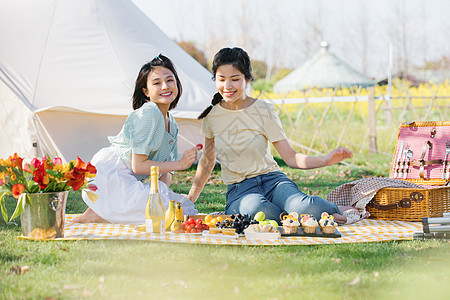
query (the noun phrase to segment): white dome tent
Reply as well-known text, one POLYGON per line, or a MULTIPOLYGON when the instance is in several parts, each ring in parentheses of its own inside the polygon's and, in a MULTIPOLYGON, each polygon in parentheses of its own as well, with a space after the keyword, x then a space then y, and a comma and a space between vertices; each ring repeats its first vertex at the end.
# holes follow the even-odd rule
POLYGON ((179 152, 203 141, 200 131, 200 121, 195 119, 209 103, 215 89, 211 74, 168 37, 130 1, 124 0, 16 0, 12 1, 0 0, 0 113, 1 117, 0 134, 0 157, 4 159, 15 152, 27 159, 47 154, 60 156, 66 161, 75 159, 77 155, 84 160, 90 160, 93 154, 101 148, 109 145, 107 136, 117 134, 131 110, 131 98, 136 77, 141 66, 161 53, 173 59, 183 86, 183 94, 177 107, 172 113, 179 124, 179 152))
POLYGON ((328 43, 324 41, 320 43, 321 48, 319 52, 312 58, 280 80, 274 85, 274 91, 277 93, 288 93, 294 90, 300 90, 317 87, 322 88, 333 88, 357 86, 367 87, 368 86, 374 85, 374 82, 348 65, 328 50, 329 46, 328 43))

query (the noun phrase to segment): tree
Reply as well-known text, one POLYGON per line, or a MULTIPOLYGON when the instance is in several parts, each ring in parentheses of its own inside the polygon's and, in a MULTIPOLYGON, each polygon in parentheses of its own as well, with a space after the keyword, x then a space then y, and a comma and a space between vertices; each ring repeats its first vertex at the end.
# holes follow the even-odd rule
POLYGON ((207 62, 207 60, 203 52, 197 48, 193 42, 191 42, 181 41, 176 43, 185 51, 190 55, 203 66, 206 68, 208 67, 207 62))
POLYGON ((276 82, 280 80, 285 77, 293 71, 295 69, 287 68, 280 68, 273 77, 273 80, 276 82))
POLYGON ((258 60, 252 60, 251 62, 253 74, 256 80, 257 79, 261 78, 263 79, 265 78, 267 71, 267 65, 264 61, 258 60))
POLYGON ((450 57, 446 56, 444 56, 439 59, 434 61, 426 61, 422 69, 427 70, 450 70, 450 57))

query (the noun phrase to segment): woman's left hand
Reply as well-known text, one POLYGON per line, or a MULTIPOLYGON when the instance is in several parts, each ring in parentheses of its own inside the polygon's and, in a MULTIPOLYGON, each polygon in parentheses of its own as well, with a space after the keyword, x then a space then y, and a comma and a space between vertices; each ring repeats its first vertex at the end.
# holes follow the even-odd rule
POLYGON ((353 153, 351 151, 344 147, 340 147, 335 149, 327 155, 327 161, 328 161, 327 165, 333 165, 340 162, 345 159, 347 158, 351 158, 353 157, 353 153))

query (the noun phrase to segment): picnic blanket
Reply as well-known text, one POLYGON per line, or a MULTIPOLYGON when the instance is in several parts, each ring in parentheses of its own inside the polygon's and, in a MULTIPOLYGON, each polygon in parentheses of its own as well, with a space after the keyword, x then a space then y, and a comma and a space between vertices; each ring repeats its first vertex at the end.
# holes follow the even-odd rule
MULTIPOLYGON (((95 240, 99 239, 141 240, 161 242, 227 245, 300 245, 323 244, 357 243, 366 242, 378 242, 394 240, 409 240, 413 238, 414 232, 422 230, 422 222, 416 222, 392 221, 383 220, 365 219, 355 223, 337 227, 342 236, 338 238, 311 237, 297 236, 287 237, 283 236, 279 239, 273 240, 248 240, 243 236, 228 239, 224 238, 208 238, 204 237, 200 234, 177 234, 169 232, 162 236, 158 234, 153 234, 137 231, 135 228, 137 224, 126 225, 124 224, 113 224, 93 223, 87 224, 71 223, 70 221, 78 215, 66 215, 66 220, 64 238, 58 238, 54 240, 80 240, 84 239, 95 240)), ((18 237, 21 239, 31 239, 26 237, 18 237)))

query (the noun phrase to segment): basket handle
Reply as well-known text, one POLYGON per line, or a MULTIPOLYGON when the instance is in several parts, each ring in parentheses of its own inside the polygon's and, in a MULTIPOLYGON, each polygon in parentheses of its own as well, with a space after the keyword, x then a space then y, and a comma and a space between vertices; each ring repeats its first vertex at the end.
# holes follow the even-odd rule
POLYGON ((372 207, 376 209, 384 211, 396 209, 400 207, 405 208, 410 208, 411 206, 412 201, 419 202, 423 200, 423 195, 419 192, 412 192, 409 198, 404 198, 399 201, 396 203, 389 204, 383 205, 378 203, 373 200, 370 201, 367 205, 368 207, 372 207))

